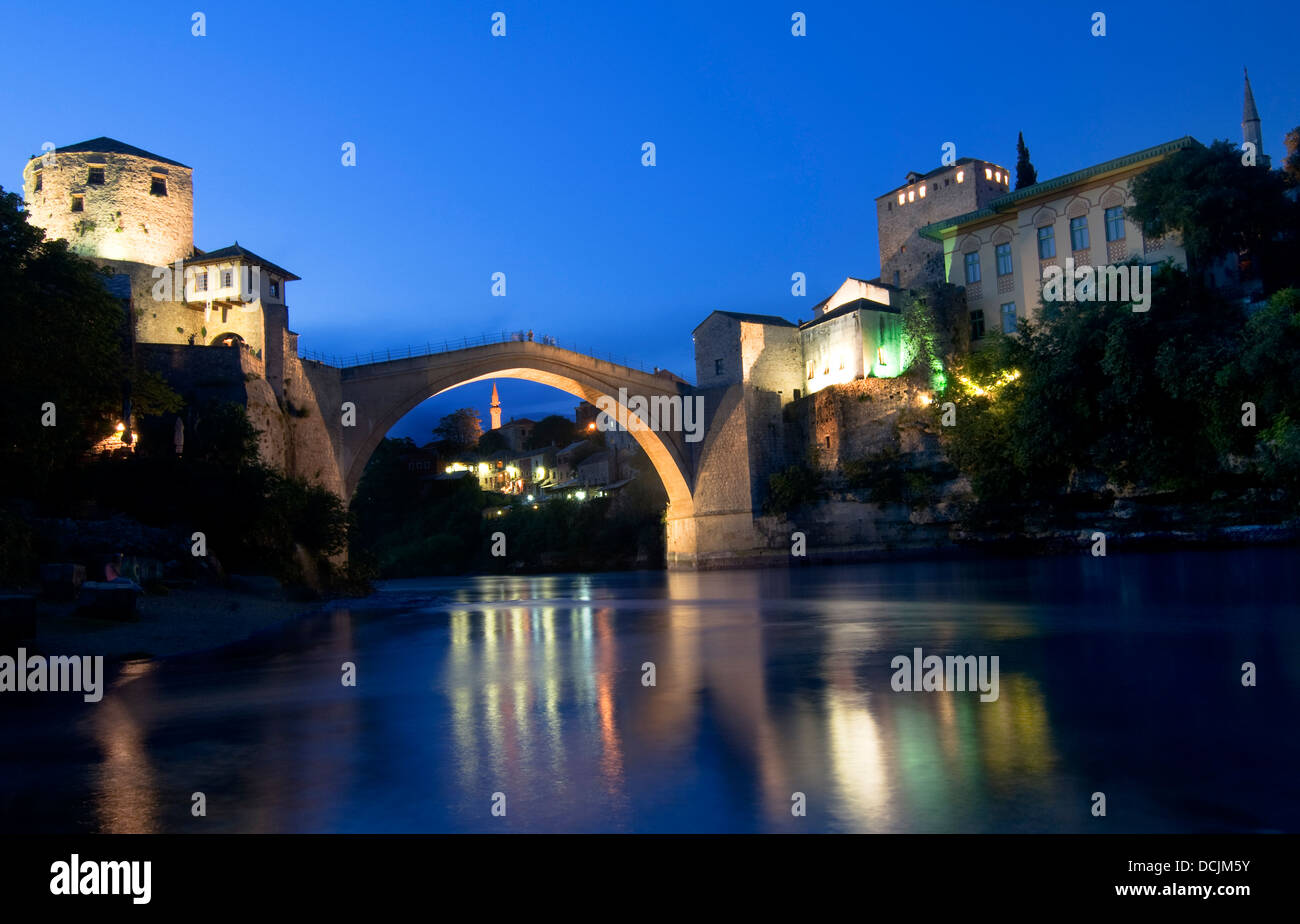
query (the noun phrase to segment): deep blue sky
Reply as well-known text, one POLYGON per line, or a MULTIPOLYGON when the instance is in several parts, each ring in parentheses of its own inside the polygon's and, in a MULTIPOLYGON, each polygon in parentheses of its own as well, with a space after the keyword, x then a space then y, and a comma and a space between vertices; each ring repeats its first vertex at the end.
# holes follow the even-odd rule
MULTIPOLYGON (((1270 155, 1282 154, 1284 133, 1300 121, 1297 6, 1281 0, 1231 5, 1196 2, 900 4, 774 3, 355 3, 6 3, 0 17, 7 40, 0 77, 6 87, 0 185, 20 189, 23 163, 47 140, 63 145, 106 134, 194 167, 196 245, 207 250, 238 242, 304 277, 286 289, 302 348, 348 353, 521 327, 694 378, 691 329, 717 308, 803 317, 846 276, 879 274, 873 199, 901 182, 907 171, 937 167, 941 145, 1013 166, 1016 133, 1022 129, 1042 179, 1178 137, 1240 139, 1243 64, 1249 66, 1270 155), (1106 38, 1090 36, 1090 14, 1099 7, 1108 15, 1106 38), (207 14, 207 37, 192 37, 190 15, 197 7, 207 14), (807 273, 808 297, 789 294, 794 271, 807 273), (807 13, 807 37, 791 36, 792 11, 807 13), (507 37, 490 36, 491 14, 507 13, 507 37), (507 273, 507 297, 490 296, 490 276, 507 273), (657 167, 641 166, 643 141, 657 144, 657 167), (357 167, 339 163, 344 141, 357 144, 357 167)), ((501 381, 506 417, 571 411, 576 400, 540 386, 501 381)), ((438 415, 466 403, 486 411, 490 386, 479 385, 427 402, 398 428, 424 441, 438 415)))

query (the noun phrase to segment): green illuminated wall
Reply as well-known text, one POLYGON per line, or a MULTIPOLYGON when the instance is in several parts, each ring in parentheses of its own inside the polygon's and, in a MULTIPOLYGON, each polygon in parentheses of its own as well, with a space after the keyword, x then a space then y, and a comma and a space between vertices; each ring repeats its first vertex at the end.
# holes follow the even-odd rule
POLYGON ((864 357, 871 376, 885 378, 897 377, 903 373, 915 355, 915 349, 905 339, 901 315, 887 312, 862 311, 862 326, 864 345, 864 357))

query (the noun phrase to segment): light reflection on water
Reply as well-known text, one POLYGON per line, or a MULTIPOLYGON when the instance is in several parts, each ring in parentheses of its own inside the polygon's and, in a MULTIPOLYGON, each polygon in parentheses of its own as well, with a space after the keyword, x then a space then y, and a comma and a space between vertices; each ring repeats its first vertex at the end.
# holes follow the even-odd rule
POLYGON ((0 728, 22 756, 5 764, 0 827, 6 830, 191 831, 1031 831, 1296 830, 1295 736, 1284 734, 1297 703, 1294 551, 1258 550, 1105 559, 905 564, 747 572, 496 577, 393 583, 385 596, 399 610, 341 609, 217 655, 147 663, 124 670, 99 706, 41 702, 34 714, 0 713, 0 728), (987 704, 975 693, 895 693, 890 658, 917 647, 934 654, 999 655, 1000 696, 987 704), (1244 690, 1236 672, 1253 659, 1267 683, 1244 690), (1094 790, 1108 794, 1108 818, 1089 815, 1094 790), (356 664, 358 687, 341 686, 341 664, 356 664), (194 792, 207 796, 207 817, 189 813, 194 792), (494 793, 505 793, 507 816, 491 815, 494 793), (791 815, 793 794, 804 793, 807 817, 791 815), (653 663, 655 685, 641 682, 653 663))

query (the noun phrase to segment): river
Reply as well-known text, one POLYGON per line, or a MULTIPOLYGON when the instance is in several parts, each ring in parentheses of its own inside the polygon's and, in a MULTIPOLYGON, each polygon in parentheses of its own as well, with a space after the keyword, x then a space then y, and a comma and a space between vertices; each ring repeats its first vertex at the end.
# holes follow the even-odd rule
POLYGON ((1300 620, 1300 569, 1295 548, 901 563, 700 573, 633 572, 391 581, 372 599, 308 617, 225 650, 126 665, 97 704, 73 695, 33 694, 3 703, 0 829, 12 832, 591 832, 1243 832, 1300 830, 1300 620), (895 691, 895 657, 929 655, 998 658, 997 699, 972 691, 895 691), (1255 686, 1242 685, 1244 662, 1254 664, 1255 686), (351 664, 356 686, 342 683, 351 664))

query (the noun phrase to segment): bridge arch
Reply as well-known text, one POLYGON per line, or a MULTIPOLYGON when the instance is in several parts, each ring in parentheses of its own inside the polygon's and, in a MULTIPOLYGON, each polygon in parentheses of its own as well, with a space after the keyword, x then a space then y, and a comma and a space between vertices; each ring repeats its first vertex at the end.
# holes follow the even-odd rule
MULTIPOLYGON (((353 496, 370 456, 394 425, 423 401, 459 386, 496 378, 512 378, 548 385, 595 404, 604 396, 618 402, 621 387, 628 396, 686 396, 689 390, 674 379, 642 372, 547 344, 532 342, 506 342, 436 354, 344 368, 341 373, 342 402, 354 405, 356 426, 341 428, 340 472, 347 498, 353 496)), ((666 490, 672 518, 693 516, 692 471, 689 452, 681 433, 664 433, 634 426, 629 430, 650 461, 666 490)), ((629 421, 644 423, 628 411, 629 421)))

